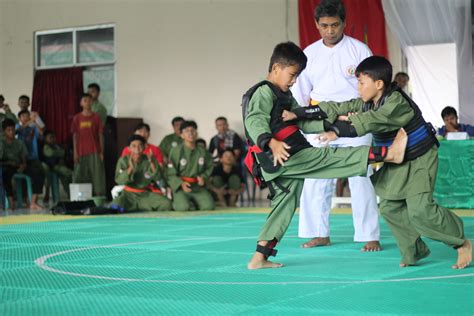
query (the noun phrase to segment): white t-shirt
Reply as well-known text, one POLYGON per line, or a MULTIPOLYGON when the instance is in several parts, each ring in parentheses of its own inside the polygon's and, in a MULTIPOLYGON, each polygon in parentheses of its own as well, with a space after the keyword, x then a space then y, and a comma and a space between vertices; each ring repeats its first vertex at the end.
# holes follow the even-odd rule
POLYGON ((298 78, 295 84, 291 89, 293 95, 301 106, 308 106, 311 99, 318 101, 334 101, 341 102, 358 97, 357 86, 357 79, 355 76, 355 70, 359 63, 366 58, 372 55, 370 49, 363 43, 344 34, 342 39, 338 44, 331 48, 324 45, 322 39, 317 41, 306 48, 304 52, 308 59, 307 66, 298 78))

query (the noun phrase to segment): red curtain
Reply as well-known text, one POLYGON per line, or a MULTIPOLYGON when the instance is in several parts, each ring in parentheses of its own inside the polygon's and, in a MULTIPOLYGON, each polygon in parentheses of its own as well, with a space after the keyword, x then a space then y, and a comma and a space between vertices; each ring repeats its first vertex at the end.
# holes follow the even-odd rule
MULTIPOLYGON (((385 20, 381 0, 343 0, 346 10, 346 25, 344 33, 361 41, 367 44, 374 55, 384 56, 388 58, 388 54, 385 27, 385 20)), ((320 0, 299 0, 298 6, 299 18, 299 25, 300 45, 303 49, 310 44, 321 38, 315 24, 314 11, 315 7, 319 4, 320 0)))
POLYGON ((72 137, 70 132, 70 128, 73 116, 80 111, 80 98, 83 91, 83 67, 77 67, 75 68, 69 68, 49 70, 39 70, 35 72, 32 100, 32 110, 38 112, 45 124, 47 129, 53 130, 56 134, 58 143, 62 144, 66 144, 71 141, 72 137))

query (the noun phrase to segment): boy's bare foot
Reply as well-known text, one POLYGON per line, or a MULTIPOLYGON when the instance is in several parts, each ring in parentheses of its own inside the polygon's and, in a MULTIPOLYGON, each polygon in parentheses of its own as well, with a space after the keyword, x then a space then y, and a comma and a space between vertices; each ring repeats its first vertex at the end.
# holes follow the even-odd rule
POLYGON ((331 245, 330 238, 328 237, 316 237, 306 242, 301 245, 302 248, 310 248, 314 247, 327 246, 331 245))
POLYGON ((396 164, 399 164, 403 162, 404 157, 408 139, 407 135, 404 129, 402 127, 398 132, 391 146, 388 148, 386 157, 384 158, 384 162, 388 162, 396 164))
POLYGON ((463 269, 470 265, 470 264, 472 260, 472 244, 470 240, 465 240, 462 246, 457 249, 458 255, 457 263, 452 266, 453 269, 463 269))
POLYGON ((258 252, 255 252, 255 253, 250 261, 246 267, 250 270, 260 269, 271 268, 279 268, 283 267, 283 264, 279 263, 277 263, 266 260, 264 255, 258 252))
POLYGON ((381 251, 381 246, 379 242, 380 241, 368 241, 361 250, 363 252, 372 252, 381 251))

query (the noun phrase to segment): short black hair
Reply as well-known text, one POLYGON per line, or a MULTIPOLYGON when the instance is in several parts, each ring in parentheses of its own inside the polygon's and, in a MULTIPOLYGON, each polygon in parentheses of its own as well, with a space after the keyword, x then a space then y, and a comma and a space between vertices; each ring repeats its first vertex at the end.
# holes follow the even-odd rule
POLYGON ((231 148, 225 148, 221 153, 219 156, 220 157, 222 157, 225 152, 231 152, 234 157, 235 157, 235 154, 233 149, 231 148))
POLYGON ((204 145, 204 147, 207 147, 207 145, 206 141, 202 138, 198 138, 196 141, 196 144, 199 144, 200 143, 204 145))
POLYGON ((185 121, 181 124, 180 129, 181 132, 185 129, 189 127, 193 127, 195 129, 199 128, 197 127, 197 123, 195 121, 189 120, 191 121, 185 121))
POLYGON ((44 140, 47 136, 51 135, 55 135, 55 132, 52 130, 48 129, 43 132, 43 136, 44 140))
POLYGON ((142 129, 146 129, 149 133, 150 131, 150 126, 148 124, 144 123, 141 123, 137 125, 134 130, 135 132, 142 129))
POLYGON ((14 127, 15 129, 16 124, 13 120, 9 119, 5 119, 2 123, 2 128, 4 132, 8 127, 14 127))
POLYGON ((227 122, 227 118, 223 116, 220 116, 216 118, 215 121, 216 122, 220 120, 222 120, 226 122, 227 122))
POLYGON ((184 122, 185 120, 184 118, 180 116, 177 116, 172 119, 171 123, 173 126, 176 122, 180 122, 178 121, 184 122))
POLYGON ((399 72, 395 74, 394 79, 395 79, 400 76, 408 77, 407 78, 409 81, 409 75, 405 72, 399 72))
POLYGON ((88 93, 83 93, 81 96, 81 100, 84 98, 92 98, 92 96, 88 93))
POLYGON ((318 23, 321 17, 339 17, 344 23, 346 15, 345 8, 341 0, 322 0, 319 4, 315 9, 314 13, 314 17, 318 23))
POLYGON ((368 76, 375 81, 378 80, 382 80, 384 84, 384 89, 388 89, 391 85, 392 71, 392 66, 390 62, 385 58, 381 56, 370 56, 362 61, 357 67, 355 73, 358 78, 361 73, 368 76))
POLYGON ((96 83, 91 83, 88 85, 88 89, 89 89, 91 88, 96 89, 99 93, 101 90, 100 86, 96 83))
POLYGON ((306 68, 307 58, 306 56, 299 46, 294 43, 289 41, 290 42, 285 42, 277 44, 274 49, 270 60, 269 71, 270 73, 274 64, 279 64, 285 67, 297 65, 299 66, 299 74, 306 68))
POLYGON ((3 101, 5 101, 5 99, 3 95, 0 95, 0 99, 3 101))
POLYGON ((30 100, 29 96, 25 95, 21 95, 18 99, 19 100, 24 100, 22 99, 29 101, 30 101, 30 100))
POLYGON ((130 146, 130 145, 133 141, 137 141, 137 140, 141 142, 144 147, 146 144, 146 140, 142 136, 135 134, 134 134, 130 136, 128 140, 128 146, 130 146))
POLYGON ((457 117, 457 112, 455 108, 450 106, 448 106, 444 108, 441 113, 441 117, 444 119, 446 116, 453 115, 457 117))
POLYGON ((25 109, 24 110, 20 110, 17 115, 19 116, 17 117, 19 117, 24 114, 30 114, 30 111, 25 109))

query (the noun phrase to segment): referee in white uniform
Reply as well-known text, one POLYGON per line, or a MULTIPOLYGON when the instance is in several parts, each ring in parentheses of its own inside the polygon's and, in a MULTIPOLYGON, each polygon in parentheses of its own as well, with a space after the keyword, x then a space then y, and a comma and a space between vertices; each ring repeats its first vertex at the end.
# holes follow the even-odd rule
MULTIPOLYGON (((308 46, 304 51, 308 59, 307 67, 298 78, 296 83, 291 90, 293 95, 301 106, 314 105, 321 101, 344 101, 358 97, 355 69, 361 61, 372 55, 368 47, 360 41, 343 34, 345 23, 345 8, 339 0, 322 0, 315 10, 316 25, 321 35, 322 39, 308 46)), ((304 243, 303 247, 308 248, 318 246, 325 246, 330 244, 329 213, 330 213, 334 179, 306 179, 301 197, 299 224, 299 238, 313 238, 304 243)), ((373 170, 369 170, 367 177, 355 177, 349 178, 354 228, 355 229, 354 242, 367 242, 361 250, 365 251, 376 251, 380 250, 379 216, 375 192, 369 177, 373 170)), ((352 138, 340 138, 330 144, 331 146, 352 147, 367 145, 371 145, 373 135, 369 134, 362 137, 352 138)), ((307 139, 314 146, 322 146, 315 139, 315 134, 307 134, 307 139)))

